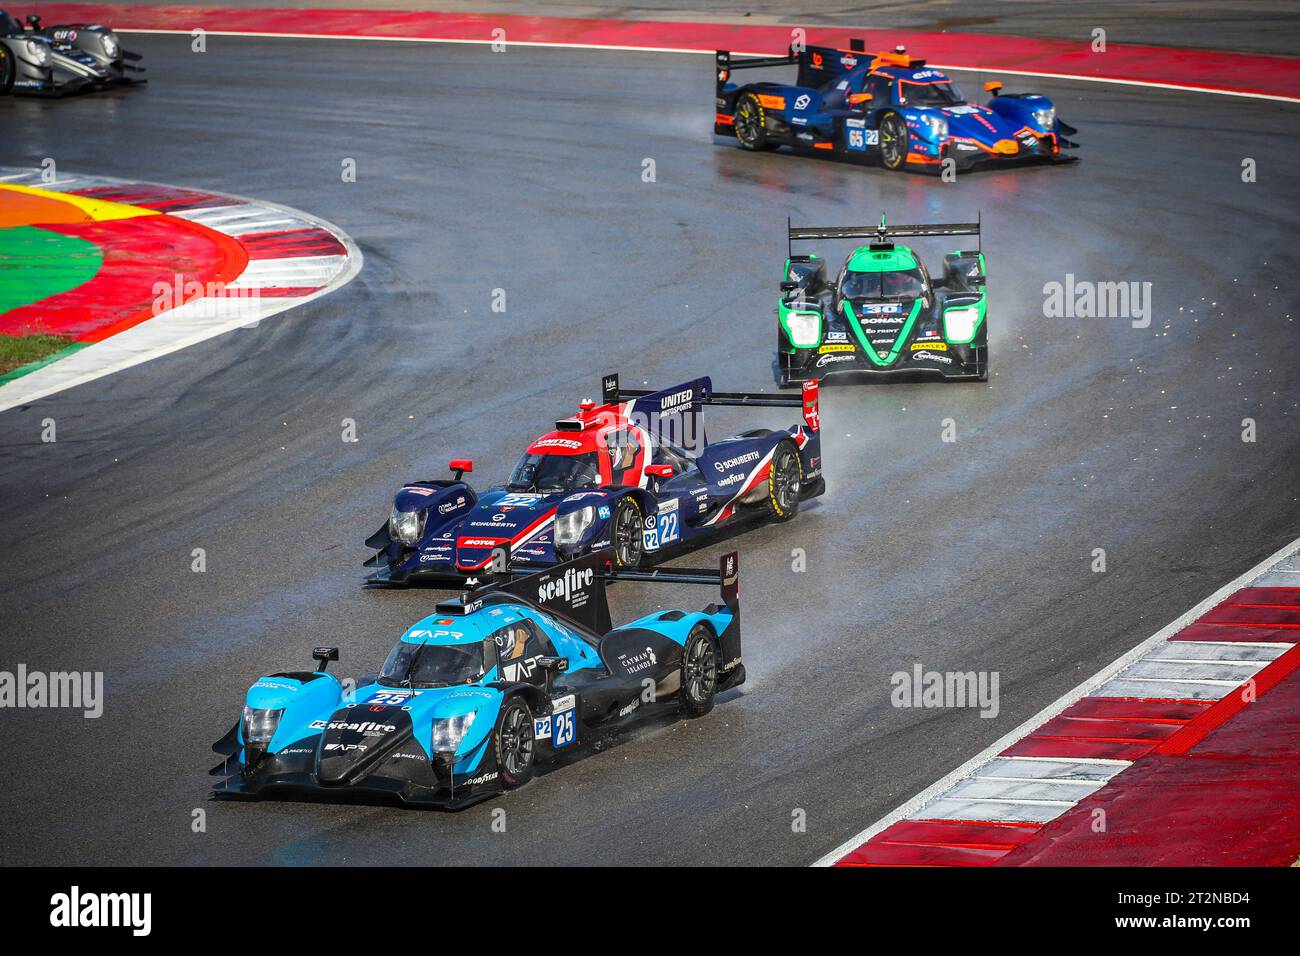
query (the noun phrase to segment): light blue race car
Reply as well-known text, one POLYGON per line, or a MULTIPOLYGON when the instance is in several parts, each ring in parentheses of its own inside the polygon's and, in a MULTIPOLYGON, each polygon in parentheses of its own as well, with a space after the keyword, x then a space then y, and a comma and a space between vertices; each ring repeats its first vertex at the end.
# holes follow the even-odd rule
POLYGON ((271 789, 396 796, 402 802, 459 808, 528 782, 538 764, 648 715, 675 709, 695 718, 711 711, 717 693, 744 683, 739 624, 737 554, 724 555, 717 572, 693 570, 615 571, 608 552, 599 552, 536 574, 494 584, 444 603, 401 635, 379 673, 362 677, 354 689, 325 669, 338 658, 338 648, 318 647, 312 652, 320 670, 276 673, 258 679, 247 692, 241 719, 213 749, 227 758, 211 772, 223 778, 214 788, 215 795, 255 795, 271 789), (718 585, 722 602, 698 612, 661 611, 614 629, 610 624, 605 588, 610 579, 718 585))

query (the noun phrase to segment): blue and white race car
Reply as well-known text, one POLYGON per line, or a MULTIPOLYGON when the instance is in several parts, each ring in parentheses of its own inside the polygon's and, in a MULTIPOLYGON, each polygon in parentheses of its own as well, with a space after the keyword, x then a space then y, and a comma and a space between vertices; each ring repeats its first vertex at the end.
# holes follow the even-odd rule
POLYGON ((867 54, 862 40, 852 40, 848 51, 824 47, 792 48, 788 56, 733 59, 728 51, 716 52, 715 134, 735 137, 742 147, 753 151, 786 145, 878 160, 888 169, 940 169, 948 158, 961 170, 979 163, 1027 160, 1059 161, 1068 159, 1061 150, 1078 146, 1066 138, 1077 131, 1059 120, 1053 101, 1039 94, 1002 94, 1000 82, 984 84, 991 97, 986 106, 968 102, 947 75, 908 55, 900 46, 894 53, 867 54), (762 82, 739 85, 730 81, 733 71, 798 63, 796 85, 762 82))
POLYGON ((210 772, 223 778, 213 789, 216 795, 256 795, 268 790, 393 796, 402 802, 458 808, 527 783, 538 766, 648 715, 680 709, 693 718, 710 712, 717 693, 744 683, 739 624, 738 558, 734 552, 720 558, 719 572, 691 570, 622 571, 613 568, 607 551, 445 601, 401 635, 378 674, 363 676, 353 690, 325 668, 339 657, 337 648, 317 647, 318 671, 274 673, 256 680, 246 693, 241 720, 212 748, 226 758, 210 772), (611 627, 605 589, 607 579, 718 585, 722 601, 697 612, 662 610, 619 627, 611 627))

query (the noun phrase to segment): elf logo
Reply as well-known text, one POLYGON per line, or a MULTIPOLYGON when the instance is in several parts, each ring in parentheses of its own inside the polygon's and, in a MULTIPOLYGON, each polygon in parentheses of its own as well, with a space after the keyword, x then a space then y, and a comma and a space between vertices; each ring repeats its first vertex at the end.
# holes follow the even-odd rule
POLYGON ((68 893, 56 893, 51 898, 50 924, 54 927, 70 928, 89 927, 130 927, 134 936, 148 936, 151 931, 151 893, 82 893, 75 884, 68 893))

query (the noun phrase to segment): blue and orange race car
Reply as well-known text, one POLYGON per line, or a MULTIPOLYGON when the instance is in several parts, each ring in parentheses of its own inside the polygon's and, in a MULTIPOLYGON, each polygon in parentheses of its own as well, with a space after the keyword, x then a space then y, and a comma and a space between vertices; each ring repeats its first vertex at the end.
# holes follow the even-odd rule
POLYGON ((408 482, 397 491, 388 521, 365 542, 377 552, 365 564, 375 571, 366 581, 371 586, 402 586, 416 579, 455 586, 512 568, 543 567, 609 548, 620 569, 654 563, 746 522, 790 520, 803 501, 823 493, 818 384, 812 376, 802 383, 802 396, 715 392, 708 376, 660 390, 625 390, 614 373, 602 379, 602 404, 584 400, 574 416, 562 419, 528 446, 507 481, 478 493, 461 477, 474 466, 470 460, 452 460, 453 478, 408 482), (803 420, 783 430, 756 428, 726 439, 709 440, 702 417, 705 404, 801 409, 803 420))
POLYGON ((1077 131, 1060 120, 1052 100, 1040 95, 1002 92, 998 82, 984 84, 991 97, 987 105, 970 104, 947 75, 908 55, 900 46, 894 53, 867 54, 861 40, 852 40, 849 51, 823 47, 792 48, 787 56, 733 59, 728 51, 716 51, 715 134, 735 137, 748 150, 770 149, 785 145, 877 160, 888 169, 941 169, 947 159, 959 170, 984 162, 1068 160, 1061 150, 1078 146, 1066 138, 1077 131), (739 85, 730 81, 733 71, 798 63, 796 85, 766 82, 739 85))

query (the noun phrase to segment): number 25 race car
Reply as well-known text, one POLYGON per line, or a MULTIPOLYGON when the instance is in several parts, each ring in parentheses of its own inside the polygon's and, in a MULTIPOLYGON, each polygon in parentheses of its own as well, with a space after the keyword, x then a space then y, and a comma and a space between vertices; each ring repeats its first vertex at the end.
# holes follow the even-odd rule
POLYGON ((315 648, 318 671, 277 673, 258 679, 246 693, 241 720, 212 748, 227 758, 210 772, 224 779, 213 788, 216 795, 255 795, 269 789, 394 796, 404 803, 431 804, 457 809, 528 782, 537 764, 584 746, 647 715, 678 709, 695 718, 711 711, 715 694, 745 681, 740 642, 738 559, 734 552, 721 557, 719 571, 608 571, 609 553, 590 555, 539 573, 488 586, 437 607, 400 637, 379 673, 362 677, 353 695, 325 668, 338 657, 338 648, 315 648), (660 611, 615 629, 609 625, 606 579, 718 585, 722 602, 698 612, 660 611))
POLYGON ((134 65, 141 56, 123 49, 117 36, 111 29, 98 25, 62 25, 43 29, 38 16, 28 16, 26 25, 0 9, 0 95, 12 92, 51 96, 141 84, 147 81, 133 75, 145 71, 134 65))
POLYGON ((980 223, 888 226, 883 215, 879 227, 792 227, 787 224, 789 249, 795 241, 872 238, 870 245, 854 248, 833 280, 826 274, 826 260, 816 255, 788 255, 778 305, 777 357, 779 382, 783 387, 808 378, 848 372, 871 373, 928 372, 948 379, 988 380, 988 357, 984 255, 979 249, 946 254, 940 280, 933 281, 921 258, 909 247, 892 242, 898 237, 980 236, 980 223))
POLYGON ((877 160, 891 171, 907 168, 939 170, 950 157, 959 171, 982 162, 1062 159, 1062 148, 1077 146, 1065 138, 1077 131, 1059 120, 1052 100, 1036 94, 1001 94, 1001 83, 984 84, 991 97, 987 105, 969 104, 948 76, 907 55, 901 47, 892 53, 866 54, 862 40, 852 40, 850 51, 815 46, 780 57, 733 59, 728 51, 716 52, 715 134, 734 136, 743 148, 757 150, 787 145, 877 160), (734 70, 768 67, 798 63, 796 85, 762 82, 740 85, 729 82, 734 70))
POLYGON ((504 570, 503 561, 513 561, 516 567, 545 566, 611 547, 617 567, 631 568, 699 543, 719 531, 749 520, 785 521, 796 515, 800 502, 823 493, 817 380, 805 381, 802 396, 715 392, 708 377, 656 391, 622 389, 616 373, 603 379, 603 404, 584 400, 574 417, 563 419, 528 446, 507 482, 477 494, 461 477, 474 463, 461 459, 451 461, 454 479, 410 482, 396 492, 389 521, 365 542, 377 552, 365 564, 377 570, 366 580, 369 585, 400 585, 419 577, 435 583, 463 584, 467 578, 504 570), (804 420, 784 430, 752 429, 734 437, 711 442, 706 438, 702 414, 704 405, 801 407, 804 420))

